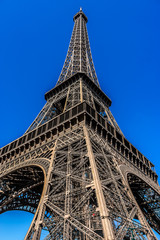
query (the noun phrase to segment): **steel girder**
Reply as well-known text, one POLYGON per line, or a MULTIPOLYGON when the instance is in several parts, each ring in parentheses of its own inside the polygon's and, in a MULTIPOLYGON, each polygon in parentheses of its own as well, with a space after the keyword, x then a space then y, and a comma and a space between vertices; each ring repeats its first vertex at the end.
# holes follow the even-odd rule
POLYGON ((57 84, 59 84, 69 78, 73 75, 78 72, 83 72, 87 74, 93 82, 94 81, 99 87, 99 83, 98 81, 93 63, 90 47, 87 30, 86 25, 86 18, 83 12, 81 10, 78 17, 73 19, 75 22, 73 30, 72 35, 67 54, 61 73, 58 80, 57 84))
MULTIPOLYGON (((41 168, 33 167, 36 162, 36 158, 29 159, 24 160, 24 165, 16 169, 18 170, 8 169, 7 175, 3 172, 2 182, 4 190, 6 186, 16 188, 9 192, 14 197, 9 200, 3 190, 1 192, 2 200, 1 204, 6 205, 6 211, 12 209, 30 207, 30 212, 35 212, 35 216, 25 239, 39 239, 42 228, 46 229, 50 232, 46 239, 109 239, 107 237, 110 231, 111 239, 129 239, 133 233, 136 239, 156 239, 152 231, 147 222, 141 220, 137 221, 139 214, 143 214, 137 206, 135 200, 128 194, 129 190, 119 169, 119 161, 116 156, 107 144, 103 141, 101 137, 93 133, 93 130, 89 129, 85 126, 76 126, 71 130, 59 136, 52 146, 51 156, 48 160, 48 167, 46 168, 46 178, 41 168), (23 176, 30 181, 22 182, 22 185, 18 185, 18 181, 23 176), (33 166, 28 166, 31 161, 33 166), (101 201, 103 198, 103 208, 101 201), (36 213, 33 209, 37 208, 36 213), (27 199, 25 203, 24 199, 27 199)), ((41 164, 43 167, 43 162, 41 159, 41 164)), ((48 150, 44 147, 44 151, 48 150)))
POLYGON ((112 101, 101 91, 93 64, 86 26, 87 18, 81 10, 74 18, 75 23, 67 56, 61 73, 55 88, 45 94, 47 102, 35 120, 23 136, 0 150, 0 213, 11 210, 25 210, 35 215, 24 240, 39 240, 43 229, 48 230, 49 234, 45 239, 68 240, 86 240, 95 239, 116 240, 142 239, 155 240, 156 238, 151 228, 152 226, 159 234, 159 220, 160 190, 157 180, 157 176, 153 169, 153 164, 147 159, 132 145, 125 139, 109 108, 112 101))

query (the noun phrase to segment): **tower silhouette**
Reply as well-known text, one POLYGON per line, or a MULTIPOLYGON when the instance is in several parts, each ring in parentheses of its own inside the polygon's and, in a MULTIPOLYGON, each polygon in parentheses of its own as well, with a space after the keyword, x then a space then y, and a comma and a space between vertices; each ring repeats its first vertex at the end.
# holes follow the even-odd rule
POLYGON ((46 103, 34 121, 24 135, 0 149, 0 213, 12 210, 23 210, 35 214, 24 240, 40 240, 42 228, 48 230, 49 234, 45 239, 87 240, 94 239, 98 240, 143 239, 156 240, 152 228, 160 234, 160 188, 157 181, 158 176, 154 170, 154 165, 125 138, 110 110, 111 101, 101 89, 99 85, 92 58, 86 25, 87 18, 81 9, 74 17, 74 26, 68 51, 60 76, 55 87, 45 94, 46 103))

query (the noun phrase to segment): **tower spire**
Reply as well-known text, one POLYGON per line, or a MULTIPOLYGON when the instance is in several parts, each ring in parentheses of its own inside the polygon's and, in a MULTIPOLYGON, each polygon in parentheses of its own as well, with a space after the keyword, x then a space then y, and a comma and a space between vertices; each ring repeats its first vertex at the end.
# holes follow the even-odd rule
POLYGON ((78 72, 82 72, 86 74, 95 84, 99 86, 99 85, 92 58, 89 41, 86 24, 88 20, 85 14, 83 12, 81 7, 80 10, 73 18, 74 22, 74 26, 69 46, 66 58, 60 75, 57 84, 59 84, 78 72))

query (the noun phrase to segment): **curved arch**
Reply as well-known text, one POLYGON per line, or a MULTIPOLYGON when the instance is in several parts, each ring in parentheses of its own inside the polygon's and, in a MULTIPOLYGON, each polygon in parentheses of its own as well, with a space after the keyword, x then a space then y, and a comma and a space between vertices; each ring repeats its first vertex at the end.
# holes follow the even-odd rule
MULTIPOLYGON (((2 172, 1 170, 0 175, 0 184, 4 183, 0 188, 0 203, 1 207, 3 203, 4 209, 0 212, 2 213, 7 211, 16 210, 23 210, 34 214, 34 216, 32 222, 34 221, 37 211, 41 202, 46 182, 47 175, 50 162, 50 160, 42 158, 40 159, 36 158, 38 159, 31 159, 24 162, 22 162, 16 165, 12 164, 8 169, 6 167, 6 171, 2 172), (26 186, 24 183, 24 188, 22 184, 21 183, 19 187, 18 184, 13 176, 14 174, 17 178, 17 176, 21 176, 21 180, 22 180, 24 176, 23 174, 24 172, 29 175, 30 175, 30 179, 27 184, 26 186), (8 187, 8 193, 6 188, 6 191, 7 194, 4 198, 5 192, 4 190, 5 186, 8 187), (11 178, 13 182, 8 183, 11 178), (8 181, 6 185, 5 183, 6 181, 8 181), (16 187, 12 188, 12 185, 16 187)), ((4 164, 3 167, 5 167, 4 164)))
POLYGON ((121 165, 120 168, 123 175, 128 185, 130 191, 137 203, 142 212, 150 226, 159 234, 160 234, 160 187, 143 174, 140 173, 127 166, 121 165))
POLYGON ((46 179, 46 172, 45 172, 43 167, 36 163, 36 164, 32 162, 32 163, 25 164, 25 166, 20 165, 13 169, 12 168, 8 171, 3 174, 0 179, 0 197, 1 213, 2 213, 11 209, 14 209, 22 207, 26 207, 31 206, 31 208, 37 206, 44 188, 44 186, 46 179))
POLYGON ((147 184, 149 185, 153 188, 155 192, 160 195, 160 186, 143 173, 142 174, 138 168, 137 170, 134 166, 134 168, 130 166, 124 165, 120 165, 119 168, 120 169, 123 176, 128 183, 127 176, 129 174, 133 174, 135 175, 141 179, 145 182, 149 183, 147 184))
POLYGON ((6 212, 2 212, 5 213, 9 211, 20 211, 29 213, 34 214, 35 214, 36 210, 36 208, 34 208, 30 210, 26 208, 24 207, 26 206, 21 206, 23 207, 18 207, 14 209, 12 207, 11 209, 9 208, 6 212))
POLYGON ((4 176, 12 171, 16 170, 23 167, 30 166, 39 166, 43 171, 46 178, 47 171, 48 173, 48 169, 50 162, 50 160, 45 158, 37 158, 35 159, 30 159, 26 161, 22 161, 17 163, 16 160, 16 159, 11 162, 10 165, 7 161, 5 164, 3 164, 0 170, 0 179, 4 176))

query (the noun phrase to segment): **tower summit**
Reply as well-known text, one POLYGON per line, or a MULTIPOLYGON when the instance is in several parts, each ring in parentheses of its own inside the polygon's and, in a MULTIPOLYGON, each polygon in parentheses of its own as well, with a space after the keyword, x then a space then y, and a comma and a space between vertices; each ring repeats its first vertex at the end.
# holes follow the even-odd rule
POLYGON ((111 101, 105 93, 100 89, 93 63, 90 48, 86 26, 87 18, 81 9, 74 17, 74 27, 66 59, 56 86, 45 94, 46 103, 24 135, 0 149, 0 213, 12 210, 23 210, 35 214, 24 240, 37 240, 42 239, 41 233, 42 229, 48 230, 48 235, 44 240, 128 240, 132 239, 143 240, 157 240, 151 228, 160 233, 160 188, 157 181, 158 176, 154 170, 154 165, 124 137, 110 110, 111 101))
POLYGON ((80 10, 74 17, 74 26, 66 58, 60 75, 57 84, 58 84, 64 81, 72 76, 78 72, 84 73, 98 86, 99 86, 92 58, 89 41, 86 24, 88 20, 85 14, 83 12, 81 7, 80 10))

